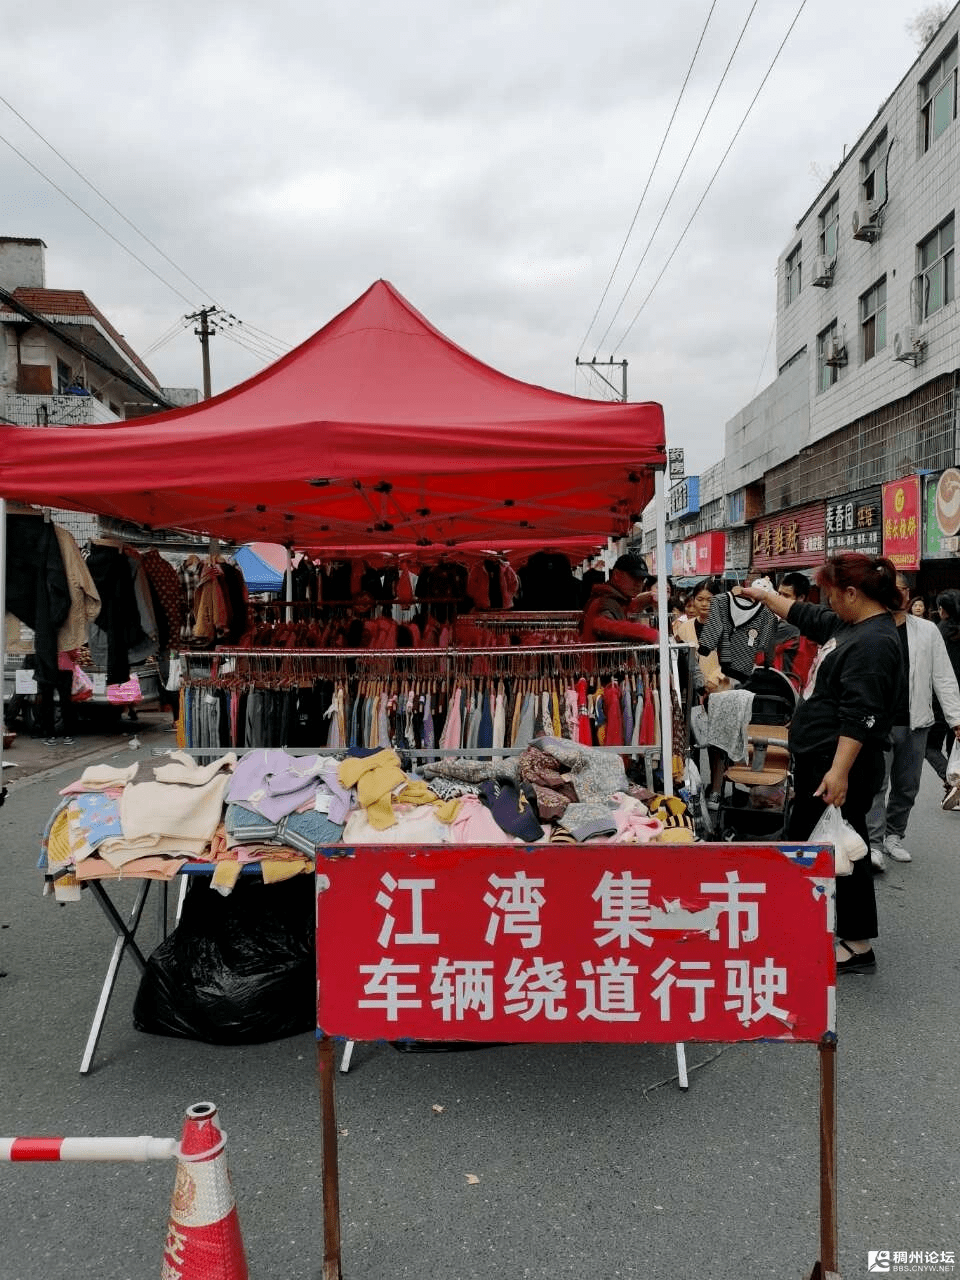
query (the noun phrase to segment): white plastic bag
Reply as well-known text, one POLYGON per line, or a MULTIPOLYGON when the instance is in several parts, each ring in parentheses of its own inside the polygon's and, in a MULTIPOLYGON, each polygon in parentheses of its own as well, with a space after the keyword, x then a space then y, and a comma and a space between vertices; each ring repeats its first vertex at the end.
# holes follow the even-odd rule
POLYGON ((867 846, 862 838, 843 816, 839 808, 829 804, 808 838, 808 843, 828 843, 834 845, 835 869, 835 876, 852 875, 854 862, 862 858, 867 852, 867 846))
POLYGON ((960 786, 960 740, 955 738, 948 759, 945 778, 946 782, 951 786, 960 786))

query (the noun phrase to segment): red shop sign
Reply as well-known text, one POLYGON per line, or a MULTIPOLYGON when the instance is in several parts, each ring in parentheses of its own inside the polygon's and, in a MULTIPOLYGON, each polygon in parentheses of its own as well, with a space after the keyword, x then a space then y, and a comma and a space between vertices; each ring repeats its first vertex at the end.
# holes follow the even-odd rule
POLYGON ((577 848, 534 846, 414 849, 375 846, 320 864, 317 877, 318 1028, 322 1034, 360 1040, 403 1039, 538 1042, 726 1042, 766 1038, 817 1043, 834 1031, 833 862, 829 846, 723 845, 685 848, 614 845, 577 848))
POLYGON ((823 502, 757 521, 753 527, 752 568, 764 570, 775 570, 816 566, 825 561, 825 510, 823 502))
POLYGON ((883 554, 900 570, 918 570, 920 565, 920 477, 916 475, 899 480, 885 483, 882 488, 883 554))
POLYGON ((689 554, 689 561, 692 566, 687 572, 695 574, 698 578, 716 575, 723 575, 725 567, 725 533, 717 531, 712 531, 687 540, 685 544, 685 557, 689 554))

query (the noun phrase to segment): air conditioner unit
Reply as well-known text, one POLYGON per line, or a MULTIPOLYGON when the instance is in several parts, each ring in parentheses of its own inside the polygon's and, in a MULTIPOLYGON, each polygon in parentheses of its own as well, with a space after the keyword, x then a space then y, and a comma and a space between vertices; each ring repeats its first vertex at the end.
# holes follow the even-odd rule
POLYGON ((826 255, 821 254, 815 258, 812 285, 820 287, 828 287, 832 284, 835 266, 835 260, 826 255))
POLYGON ((873 201, 863 200, 852 216, 852 234, 855 239, 872 243, 878 239, 880 234, 879 211, 877 206, 873 201))
POLYGON ((927 343, 925 327, 918 325, 907 325, 902 332, 895 333, 893 343, 895 358, 900 361, 917 365, 922 360, 927 343))
POLYGON ((837 367, 843 366, 847 364, 847 355, 845 346, 840 336, 834 334, 826 343, 824 360, 827 365, 837 367))

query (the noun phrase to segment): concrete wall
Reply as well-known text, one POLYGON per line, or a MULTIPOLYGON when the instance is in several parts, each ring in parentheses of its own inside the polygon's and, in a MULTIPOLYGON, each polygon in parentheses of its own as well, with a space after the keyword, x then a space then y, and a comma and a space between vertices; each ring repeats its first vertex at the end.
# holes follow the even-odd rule
POLYGON ((808 359, 806 355, 799 359, 725 425, 725 491, 730 493, 762 479, 765 472, 792 457, 810 442, 810 396, 808 359))

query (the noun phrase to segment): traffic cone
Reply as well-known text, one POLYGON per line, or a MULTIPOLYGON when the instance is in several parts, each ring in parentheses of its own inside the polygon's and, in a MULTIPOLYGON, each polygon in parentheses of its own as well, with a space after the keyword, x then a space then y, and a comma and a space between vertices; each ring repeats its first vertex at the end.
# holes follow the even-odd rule
POLYGON ((186 1110, 163 1258, 161 1280, 248 1280, 248 1271, 237 1211, 225 1156, 226 1139, 217 1122, 217 1107, 205 1101, 186 1110))

